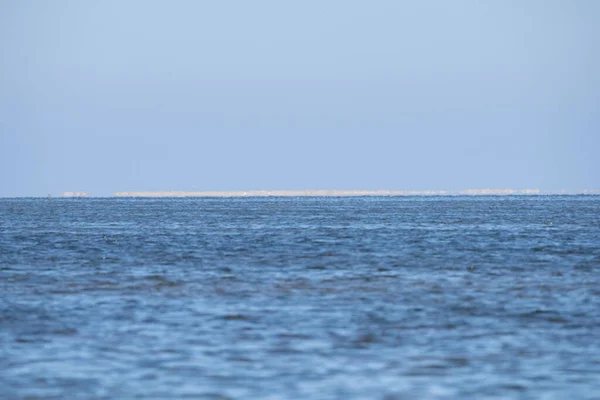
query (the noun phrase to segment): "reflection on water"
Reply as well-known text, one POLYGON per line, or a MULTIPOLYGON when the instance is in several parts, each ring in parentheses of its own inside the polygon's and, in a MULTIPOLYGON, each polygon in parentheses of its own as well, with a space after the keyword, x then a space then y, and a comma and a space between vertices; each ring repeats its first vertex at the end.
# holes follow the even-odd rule
POLYGON ((177 199, 2 199, 0 203, 0 385, 4 398, 232 398, 365 398, 388 399, 437 398, 596 398, 600 397, 600 200, 597 196, 447 197, 177 199))

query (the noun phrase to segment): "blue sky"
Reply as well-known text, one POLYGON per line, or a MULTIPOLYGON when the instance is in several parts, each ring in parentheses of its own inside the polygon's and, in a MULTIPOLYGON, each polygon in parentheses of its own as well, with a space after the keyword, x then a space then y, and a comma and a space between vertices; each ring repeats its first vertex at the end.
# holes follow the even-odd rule
POLYGON ((204 1, 0 1, 0 196, 43 196, 68 191, 87 191, 92 195, 109 195, 116 191, 139 190, 361 189, 391 189, 404 190, 484 188, 600 189, 600 1, 426 1, 204 1))

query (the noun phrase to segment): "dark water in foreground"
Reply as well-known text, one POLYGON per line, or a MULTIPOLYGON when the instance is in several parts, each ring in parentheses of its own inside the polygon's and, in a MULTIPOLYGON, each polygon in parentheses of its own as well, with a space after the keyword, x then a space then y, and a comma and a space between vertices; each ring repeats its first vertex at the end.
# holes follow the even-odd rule
POLYGON ((531 197, 465 197, 156 199, 0 199, 0 398, 126 398, 277 399, 282 398, 355 399, 460 399, 501 398, 546 399, 600 399, 600 196, 531 197))

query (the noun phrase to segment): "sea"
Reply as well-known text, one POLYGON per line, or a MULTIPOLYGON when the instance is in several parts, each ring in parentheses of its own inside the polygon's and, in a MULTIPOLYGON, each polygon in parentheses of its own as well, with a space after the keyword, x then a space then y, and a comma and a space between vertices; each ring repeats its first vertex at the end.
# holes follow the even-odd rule
POLYGON ((229 198, 0 198, 0 399, 600 399, 600 195, 529 196, 267 197, 229 198))

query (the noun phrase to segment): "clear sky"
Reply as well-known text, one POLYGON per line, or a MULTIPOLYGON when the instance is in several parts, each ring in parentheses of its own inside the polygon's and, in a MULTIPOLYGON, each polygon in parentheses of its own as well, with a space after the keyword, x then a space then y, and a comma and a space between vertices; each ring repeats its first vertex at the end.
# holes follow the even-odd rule
POLYGON ((0 196, 43 196, 68 191, 87 191, 92 195, 109 195, 116 191, 139 190, 362 189, 393 189, 402 190, 486 188, 600 189, 600 1, 552 0, 429 1, 425 0, 233 1, 167 0, 48 1, 0 0, 0 196))

